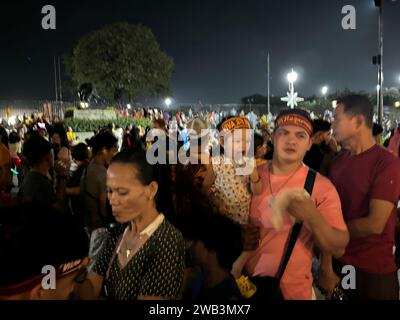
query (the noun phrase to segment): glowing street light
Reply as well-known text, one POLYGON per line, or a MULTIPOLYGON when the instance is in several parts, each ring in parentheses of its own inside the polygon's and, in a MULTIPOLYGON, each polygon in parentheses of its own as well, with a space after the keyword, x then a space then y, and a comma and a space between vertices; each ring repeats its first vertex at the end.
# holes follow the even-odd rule
POLYGON ((298 78, 298 74, 292 69, 292 70, 287 76, 287 78, 288 82, 292 84, 296 82, 298 78))
POLYGON ((322 95, 325 96, 327 95, 329 87, 328 89, 328 86, 323 86, 321 90, 322 95))
POLYGON ((287 75, 287 79, 289 83, 289 90, 286 97, 281 98, 281 101, 287 102, 287 106, 288 106, 292 109, 300 102, 304 101, 304 98, 302 98, 298 97, 298 93, 294 91, 294 84, 297 80, 298 79, 298 75, 292 68, 292 71, 288 74, 287 75))
POLYGON ((171 98, 166 98, 165 101, 164 100, 166 106, 169 107, 172 103, 172 102, 171 98))

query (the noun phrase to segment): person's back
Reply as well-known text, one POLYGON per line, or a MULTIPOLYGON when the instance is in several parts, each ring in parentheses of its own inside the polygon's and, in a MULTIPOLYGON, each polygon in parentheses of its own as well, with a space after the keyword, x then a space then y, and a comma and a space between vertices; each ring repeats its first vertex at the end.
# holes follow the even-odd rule
POLYGON ((56 201, 56 197, 51 180, 47 177, 37 172, 31 170, 25 178, 19 191, 19 196, 22 202, 26 202, 30 201, 38 203, 47 204, 51 204, 56 201))
POLYGON ((89 157, 87 144, 81 143, 75 146, 74 146, 72 151, 73 163, 76 167, 76 168, 72 173, 66 184, 69 206, 72 213, 83 226, 84 224, 85 209, 84 205, 83 200, 80 194, 80 182, 83 174, 89 164, 88 159, 89 157))
POLYGON ((92 160, 87 168, 82 175, 80 183, 80 191, 86 212, 85 217, 85 224, 89 231, 102 227, 107 223, 107 218, 111 218, 111 212, 107 197, 106 186, 107 172, 106 168, 110 162, 113 156, 118 151, 117 140, 112 133, 103 130, 88 141, 88 145, 91 149, 92 155, 92 160))
POLYGON ((19 191, 19 198, 26 203, 30 201, 47 205, 50 205, 56 202, 56 194, 52 182, 49 177, 49 171, 53 162, 51 153, 52 147, 50 143, 41 137, 36 136, 25 142, 23 151, 31 168, 31 169, 25 178, 19 191))
POLYGON ((92 162, 87 167, 83 172, 80 183, 80 188, 83 202, 86 210, 85 221, 85 225, 89 227, 92 230, 100 227, 103 225, 104 219, 100 214, 99 201, 99 197, 101 193, 105 193, 106 189, 106 183, 107 171, 105 167, 101 165, 96 164, 92 162))

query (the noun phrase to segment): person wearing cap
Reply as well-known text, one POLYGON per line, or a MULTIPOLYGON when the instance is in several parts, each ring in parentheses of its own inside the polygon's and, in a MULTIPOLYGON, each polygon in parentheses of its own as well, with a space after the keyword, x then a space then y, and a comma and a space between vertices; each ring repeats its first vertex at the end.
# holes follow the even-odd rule
POLYGON ((87 236, 83 228, 77 226, 72 216, 49 206, 44 206, 30 202, 2 209, 0 220, 0 272, 0 300, 57 300, 74 299, 73 292, 77 283, 84 280, 85 268, 89 263, 87 256, 89 244, 87 236))
POLYGON ((345 290, 349 300, 399 300, 399 287, 396 264, 393 249, 395 242, 396 212, 398 202, 400 195, 400 163, 399 159, 377 145, 372 133, 374 108, 367 96, 359 95, 350 95, 338 99, 333 126, 333 133, 339 143, 343 145, 345 151, 337 157, 330 170, 329 177, 337 189, 340 196, 344 216, 350 235, 350 241, 343 256, 333 261, 333 270, 329 255, 322 261, 321 267, 325 280, 325 284, 330 283, 328 290, 338 282, 337 276, 345 276, 342 272, 343 266, 350 265, 354 267, 355 286, 354 290, 345 290))
MULTIPOLYGON (((244 241, 245 249, 255 249, 246 265, 246 272, 257 285, 257 293, 262 300, 266 292, 262 285, 266 283, 266 277, 276 277, 286 248, 286 243, 294 222, 285 215, 282 228, 274 229, 272 214, 278 198, 286 192, 297 190, 303 190, 309 169, 303 162, 303 158, 312 145, 311 137, 313 132, 312 122, 307 112, 299 109, 283 110, 276 119, 273 140, 275 149, 272 160, 258 168, 260 179, 251 183, 261 185, 261 194, 253 195, 249 220, 251 224, 259 228, 259 233, 254 230, 244 230, 244 241)), ((280 286, 284 299, 293 300, 309 300, 315 298, 312 287, 313 281, 311 270, 313 250, 315 246, 336 256, 342 255, 349 238, 343 218, 338 194, 331 182, 320 174, 316 174, 315 180, 311 197, 293 198, 288 204, 286 212, 295 219, 304 223, 286 269, 280 282, 280 286)))

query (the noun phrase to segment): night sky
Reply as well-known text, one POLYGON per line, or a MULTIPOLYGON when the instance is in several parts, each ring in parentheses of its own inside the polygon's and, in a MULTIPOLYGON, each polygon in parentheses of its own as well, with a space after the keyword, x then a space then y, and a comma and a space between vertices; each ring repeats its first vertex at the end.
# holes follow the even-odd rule
MULTIPOLYGON (((271 94, 283 96, 287 89, 286 74, 293 66, 300 76, 295 88, 304 96, 319 94, 322 85, 328 85, 331 91, 346 88, 373 92, 377 82, 377 69, 372 64, 372 56, 377 54, 378 9, 374 5, 373 0, 224 0, 161 0, 101 1, 7 1, 0 3, 0 100, 23 99, 54 99, 54 83, 53 56, 66 54, 86 32, 92 31, 112 22, 124 21, 135 24, 140 23, 151 28, 159 42, 162 50, 175 59, 175 69, 172 85, 175 101, 179 103, 195 103, 200 100, 204 103, 238 103, 241 97, 256 93, 267 94, 266 56, 269 50, 271 57, 271 94), (57 11, 57 31, 46 31, 41 28, 41 8, 46 4, 53 4, 57 11), (347 4, 355 5, 357 12, 357 30, 343 30, 341 26, 341 8, 347 4)), ((385 14, 385 87, 400 86, 400 1, 385 0, 387 4, 385 14)))

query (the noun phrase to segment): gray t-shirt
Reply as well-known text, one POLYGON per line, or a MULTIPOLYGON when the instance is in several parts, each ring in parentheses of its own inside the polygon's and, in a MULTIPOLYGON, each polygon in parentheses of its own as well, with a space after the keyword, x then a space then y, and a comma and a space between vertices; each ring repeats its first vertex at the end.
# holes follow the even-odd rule
POLYGON ((21 187, 19 191, 19 198, 23 201, 30 201, 44 205, 50 205, 56 202, 56 195, 51 180, 47 177, 39 173, 31 170, 25 178, 21 187))
POLYGON ((106 167, 92 163, 90 163, 87 169, 82 176, 81 181, 81 192, 86 211, 85 220, 85 226, 92 230, 102 227, 103 223, 103 219, 100 213, 99 202, 99 197, 101 193, 106 193, 106 180, 107 172, 106 167))

